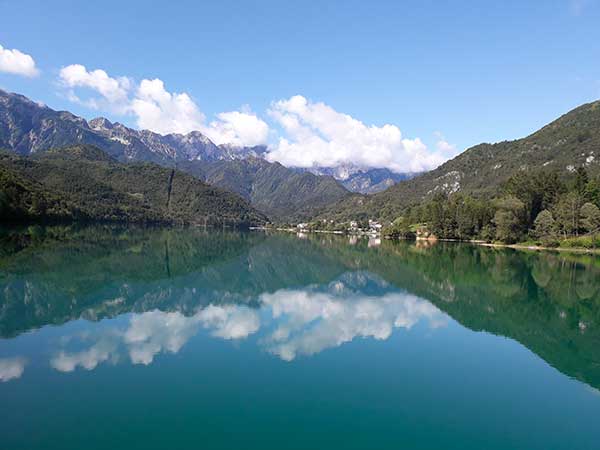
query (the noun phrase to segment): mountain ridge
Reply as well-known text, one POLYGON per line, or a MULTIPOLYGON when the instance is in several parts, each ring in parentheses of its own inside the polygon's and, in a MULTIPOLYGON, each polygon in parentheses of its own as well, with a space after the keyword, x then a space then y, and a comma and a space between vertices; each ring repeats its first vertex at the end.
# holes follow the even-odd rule
MULTIPOLYGON (((267 160, 268 148, 264 145, 249 147, 230 144, 217 145, 201 132, 193 131, 186 134, 173 133, 164 135, 147 130, 138 130, 130 128, 118 122, 113 122, 103 117, 97 117, 88 121, 67 111, 57 111, 33 101, 19 94, 5 92, 0 89, 0 146, 24 155, 40 152, 52 148, 78 144, 90 144, 101 148, 120 161, 149 161, 168 166, 183 161, 233 161, 250 157, 259 157, 267 160)), ((333 168, 314 167, 309 169, 287 168, 296 171, 309 171, 316 175, 332 175, 349 190, 358 192, 369 193, 377 192, 391 185, 400 179, 406 178, 407 174, 396 174, 386 169, 361 169, 353 167, 340 166, 333 168)))
POLYGON ((258 209, 280 221, 306 219, 316 207, 325 207, 342 199, 348 192, 331 177, 314 175, 309 173, 301 174, 278 163, 270 162, 265 159, 268 150, 266 146, 244 147, 227 144, 217 146, 207 137, 196 131, 185 134, 174 134, 162 135, 146 130, 135 130, 102 117, 87 121, 68 112, 55 111, 32 101, 18 94, 8 94, 0 91, 0 148, 5 147, 23 156, 33 157, 51 152, 53 148, 79 144, 95 146, 103 150, 116 161, 129 163, 144 162, 153 162, 165 167, 183 170, 206 182, 240 195, 255 204, 258 209))
POLYGON ((585 167, 591 176, 600 175, 600 100, 578 106, 524 138, 494 143, 482 143, 471 147, 433 170, 396 184, 384 191, 368 196, 354 194, 320 213, 319 218, 346 220, 357 218, 376 218, 393 220, 402 214, 405 208, 425 201, 436 194, 448 195, 459 192, 481 197, 489 197, 497 194, 501 185, 517 172, 536 169, 556 172, 565 179, 579 167, 585 167))

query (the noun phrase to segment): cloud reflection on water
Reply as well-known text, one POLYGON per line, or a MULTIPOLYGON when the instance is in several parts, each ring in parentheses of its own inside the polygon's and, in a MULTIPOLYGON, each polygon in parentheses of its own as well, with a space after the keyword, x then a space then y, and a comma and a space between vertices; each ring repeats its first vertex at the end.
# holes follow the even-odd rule
POLYGON ((225 339, 242 339, 255 332, 259 329, 260 324, 257 312, 245 306, 230 305, 226 306, 218 306, 210 305, 189 318, 178 312, 165 313, 157 310, 137 315, 132 318, 129 327, 124 335, 124 342, 128 346, 130 359, 135 364, 148 364, 152 362, 155 355, 163 351, 177 353, 189 339, 197 333, 200 326, 212 330, 213 336, 225 339))
MULTIPOLYGON (((262 330, 258 346, 287 362, 301 355, 312 355, 329 348, 334 348, 358 338, 388 339, 396 328, 409 329, 424 319, 432 329, 447 324, 447 316, 427 301, 408 293, 391 290, 385 282, 367 273, 357 272, 346 274, 336 281, 324 286, 309 286, 303 289, 284 289, 260 295, 258 299, 259 308, 233 304, 225 305, 208 305, 190 316, 177 312, 151 311, 133 315, 124 329, 115 327, 102 329, 94 338, 88 334, 79 338, 84 347, 90 340, 94 343, 81 350, 69 352, 63 348, 50 360, 51 367, 63 372, 70 372, 79 367, 90 370, 105 362, 116 363, 124 354, 134 364, 150 364, 159 353, 177 353, 201 328, 209 330, 213 337, 229 340, 242 340, 262 330)), ((65 339, 66 345, 73 339, 65 339)))
POLYGON ((11 380, 20 378, 24 371, 26 363, 26 359, 21 357, 13 357, 9 358, 0 358, 0 382, 6 382, 11 380))
POLYGON ((338 295, 331 292, 319 292, 283 290, 270 294, 265 294, 260 298, 271 309, 273 318, 278 322, 275 330, 262 341, 268 351, 287 361, 292 361, 298 354, 312 355, 328 348, 337 347, 358 337, 370 337, 380 340, 388 339, 395 328, 409 329, 421 320, 427 320, 432 328, 436 328, 446 323, 446 316, 430 303, 415 296, 404 293, 388 293, 380 297, 359 295, 355 293, 338 295))
MULTIPOLYGON (((63 372, 70 372, 79 367, 90 370, 107 361, 115 363, 119 360, 121 354, 124 350, 133 364, 142 364, 147 365, 153 362, 155 356, 161 352, 176 353, 184 346, 187 341, 197 333, 200 327, 212 330, 212 335, 224 339, 242 339, 258 330, 260 324, 257 312, 245 306, 230 305, 224 306, 209 306, 188 317, 179 312, 164 312, 157 310, 133 315, 125 331, 114 328, 102 330, 91 346, 84 350, 68 352, 63 349, 51 359, 50 365, 57 370, 63 372)), ((79 341, 87 342, 95 339, 87 334, 79 337, 79 341)), ((75 339, 64 339, 68 343, 75 339)))

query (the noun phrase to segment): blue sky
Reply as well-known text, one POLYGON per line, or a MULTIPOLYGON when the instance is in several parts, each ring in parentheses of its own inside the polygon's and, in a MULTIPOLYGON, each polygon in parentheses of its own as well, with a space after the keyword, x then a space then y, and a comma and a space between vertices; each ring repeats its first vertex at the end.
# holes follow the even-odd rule
MULTIPOLYGON (((384 142, 381 152, 396 151, 394 130, 368 129, 390 124, 402 131, 403 150, 410 156, 417 137, 427 149, 413 150, 423 158, 424 152, 437 152, 440 140, 460 151, 482 141, 492 142, 524 136, 579 104, 600 98, 600 2, 596 0, 407 2, 389 1, 235 2, 231 1, 197 2, 90 2, 0 0, 0 45, 31 55, 40 74, 34 78, 0 72, 0 87, 29 96, 56 109, 67 109, 88 118, 102 115, 132 126, 154 123, 110 102, 95 102, 95 111, 88 101, 103 97, 82 83, 66 87, 60 69, 78 63, 88 70, 103 69, 110 78, 128 77, 132 96, 142 80, 160 79, 169 93, 187 93, 207 124, 216 119, 214 132, 231 131, 232 117, 218 119, 217 113, 238 111, 251 113, 269 125, 269 141, 280 153, 298 151, 312 143, 321 152, 335 152, 350 142, 337 135, 370 134, 355 139, 363 148, 344 156, 364 162, 360 153, 379 151, 379 142, 384 142), (344 116, 335 116, 331 111, 351 116, 367 128, 342 123, 344 116), (297 137, 310 127, 324 143, 297 137), (284 127, 284 119, 296 119, 306 128, 294 129, 284 127), (339 125, 328 131, 324 120, 339 121, 339 125), (69 93, 77 94, 79 103, 68 100, 69 93), (294 95, 301 95, 306 102, 291 101, 294 95), (279 145, 282 137, 289 145, 279 145)), ((407 167, 406 155, 396 160, 383 157, 375 164, 397 163, 398 169, 407 167)))

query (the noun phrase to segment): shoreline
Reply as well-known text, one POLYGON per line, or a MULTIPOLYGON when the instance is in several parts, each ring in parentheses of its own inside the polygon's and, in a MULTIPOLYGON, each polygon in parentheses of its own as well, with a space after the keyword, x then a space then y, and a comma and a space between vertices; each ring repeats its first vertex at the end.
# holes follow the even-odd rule
POLYGON ((518 244, 512 244, 492 243, 480 240, 469 240, 449 239, 437 238, 433 239, 425 238, 417 238, 417 240, 422 240, 434 242, 438 241, 443 242, 470 243, 470 244, 493 248, 511 248, 517 250, 542 251, 561 252, 565 252, 583 254, 600 255, 600 248, 594 249, 590 249, 582 247, 549 247, 534 245, 518 244))
POLYGON ((547 251, 564 252, 584 254, 600 255, 600 248, 596 249, 591 249, 580 247, 548 247, 532 245, 516 244, 503 244, 491 243, 476 241, 466 241, 474 244, 488 247, 511 248, 519 250, 542 251, 547 251))
MULTIPOLYGON (((549 247, 534 245, 518 244, 510 244, 492 243, 480 240, 469 240, 447 239, 438 238, 434 239, 426 238, 418 238, 414 241, 448 242, 467 243, 492 248, 509 248, 517 250, 542 251, 559 252, 582 254, 587 254, 600 256, 600 248, 595 249, 591 249, 580 247, 549 247)), ((400 239, 392 239, 381 234, 364 233, 350 233, 342 231, 320 230, 298 230, 294 228, 272 227, 250 227, 251 230, 278 231, 293 233, 321 233, 348 236, 354 236, 377 237, 389 240, 402 240, 400 239)))
POLYGON ((372 237, 385 238, 381 233, 371 233, 363 232, 349 233, 346 231, 320 230, 299 230, 295 228, 271 227, 250 227, 249 229, 252 231, 277 231, 291 233, 295 233, 308 234, 312 233, 319 234, 332 234, 340 236, 359 236, 372 237))

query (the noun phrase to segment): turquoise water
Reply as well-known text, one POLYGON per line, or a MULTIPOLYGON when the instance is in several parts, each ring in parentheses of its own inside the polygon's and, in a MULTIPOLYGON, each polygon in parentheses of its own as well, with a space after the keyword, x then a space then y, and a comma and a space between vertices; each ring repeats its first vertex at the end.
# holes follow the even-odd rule
POLYGON ((268 235, 260 232, 235 234, 186 230, 54 227, 2 231, 0 244, 0 449, 152 449, 156 448, 249 449, 600 449, 600 259, 588 256, 531 253, 458 244, 419 245, 327 236, 268 235))

